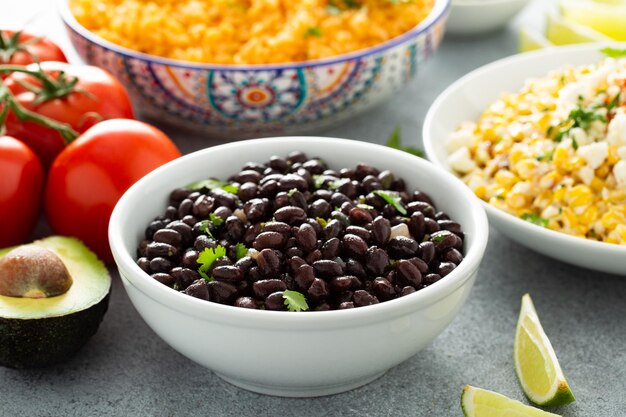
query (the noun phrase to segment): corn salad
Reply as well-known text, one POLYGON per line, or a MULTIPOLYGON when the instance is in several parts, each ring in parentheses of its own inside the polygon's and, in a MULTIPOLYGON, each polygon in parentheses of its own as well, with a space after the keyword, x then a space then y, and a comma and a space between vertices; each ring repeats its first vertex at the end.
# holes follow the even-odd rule
POLYGON ((528 80, 519 92, 505 94, 489 106, 477 121, 468 121, 461 124, 446 141, 449 165, 479 197, 495 207, 538 225, 575 236, 616 244, 626 244, 626 58, 607 58, 598 63, 555 71, 542 78, 528 80))
POLYGON ((261 64, 295 62, 329 57, 377 45, 412 29, 430 13, 436 0, 311 0, 292 1, 280 0, 70 0, 70 9, 80 24, 105 39, 130 49, 154 55, 182 60, 218 64, 261 64))

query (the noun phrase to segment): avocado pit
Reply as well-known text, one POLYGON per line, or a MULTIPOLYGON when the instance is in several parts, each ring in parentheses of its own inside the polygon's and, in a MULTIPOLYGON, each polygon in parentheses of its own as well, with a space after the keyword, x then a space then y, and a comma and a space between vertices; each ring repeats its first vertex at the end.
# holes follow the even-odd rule
POLYGON ((66 293, 73 283, 72 277, 64 263, 53 251, 37 245, 32 244, 20 246, 12 250, 0 259, 0 294, 6 296, 32 298, 45 298, 52 297, 66 293))

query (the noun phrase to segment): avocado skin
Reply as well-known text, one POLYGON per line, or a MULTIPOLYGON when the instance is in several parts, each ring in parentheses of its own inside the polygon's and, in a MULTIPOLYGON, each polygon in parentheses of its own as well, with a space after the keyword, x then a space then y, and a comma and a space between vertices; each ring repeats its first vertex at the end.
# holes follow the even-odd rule
POLYGON ((101 301, 86 309, 63 316, 27 320, 0 318, 0 365, 12 368, 34 368, 43 367, 66 361, 76 354, 96 332, 108 308, 111 289, 101 301))

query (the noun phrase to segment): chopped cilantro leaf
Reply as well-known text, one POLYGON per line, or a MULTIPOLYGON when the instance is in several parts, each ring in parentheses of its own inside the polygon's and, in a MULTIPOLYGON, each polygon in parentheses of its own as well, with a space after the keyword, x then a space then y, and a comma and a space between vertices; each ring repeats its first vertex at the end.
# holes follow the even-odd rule
POLYGON ((343 179, 334 180, 329 183, 329 188, 333 190, 335 190, 339 188, 350 181, 350 179, 346 178, 341 178, 343 179))
POLYGON ((525 213, 520 216, 522 220, 524 220, 539 226, 543 227, 547 227, 549 223, 549 220, 541 217, 538 215, 534 213, 525 213))
POLYGON ((536 157, 536 160, 539 161, 545 161, 547 162, 552 161, 553 157, 553 151, 546 151, 545 153, 536 157))
POLYGON ((237 243, 235 248, 236 250, 236 256, 237 260, 238 260, 248 255, 248 248, 242 243, 237 243))
POLYGON ((600 52, 611 58, 617 58, 626 57, 626 49, 620 49, 608 47, 601 49, 600 52))
POLYGON ((431 236, 431 240, 440 243, 438 242, 442 242, 445 238, 446 237, 442 234, 438 234, 440 235, 431 236))
POLYGON ((405 208, 402 204, 402 201, 398 193, 393 191, 378 190, 374 190, 373 193, 377 195, 383 199, 389 204, 395 208, 400 214, 404 215, 408 214, 405 208))
POLYGON ((607 110, 611 111, 612 110, 619 104, 621 94, 621 90, 608 104, 607 106, 607 110))
POLYGON ((325 219, 318 217, 317 216, 316 220, 320 225, 323 229, 328 223, 329 222, 325 219))
POLYGON ((423 150, 414 147, 408 146, 404 146, 401 144, 400 133, 400 128, 398 125, 394 130, 392 134, 385 145, 391 148, 400 150, 422 158, 426 155, 423 150))
POLYGON ((290 189, 287 194, 289 196, 287 197, 292 197, 298 190, 297 188, 292 188, 294 189, 290 189))
POLYGON ((209 216, 210 222, 213 223, 214 226, 217 227, 221 226, 224 222, 224 220, 219 216, 214 213, 210 213, 209 216))
POLYGON ((221 189, 232 194, 238 194, 238 187, 223 181, 215 179, 205 179, 190 183, 185 187, 194 191, 199 190, 204 188, 209 189, 221 189))
POLYGON ((202 220, 200 223, 199 230, 204 233, 211 237, 213 237, 210 227, 211 222, 208 220, 202 220))
POLYGON ((290 290, 285 290, 283 293, 284 303, 287 307, 290 312, 296 312, 305 311, 309 309, 305 296, 299 292, 290 290))
POLYGON ((197 263, 201 265, 198 270, 198 272, 202 278, 203 278, 207 281, 213 281, 214 279, 207 274, 207 272, 215 261, 216 260, 221 257, 226 256, 226 250, 223 246, 219 245, 215 249, 211 248, 205 248, 198 256, 197 263))
POLYGON ((314 185, 316 189, 322 188, 327 178, 325 175, 314 175, 313 177, 314 185))
POLYGON ((307 28, 304 34, 305 37, 310 37, 312 36, 317 37, 321 37, 322 35, 322 30, 318 27, 310 27, 308 28, 307 28))

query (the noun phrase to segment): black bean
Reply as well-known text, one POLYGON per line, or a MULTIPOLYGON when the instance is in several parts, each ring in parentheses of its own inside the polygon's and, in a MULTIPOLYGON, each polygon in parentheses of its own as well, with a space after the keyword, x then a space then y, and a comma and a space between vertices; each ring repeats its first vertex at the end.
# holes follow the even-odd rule
POLYGON ((194 238, 193 231, 191 226, 182 221, 177 220, 171 222, 167 224, 166 228, 171 229, 176 231, 180 234, 182 238, 181 245, 184 246, 188 246, 192 243, 194 238))
POLYGON ((237 288, 233 285, 229 283, 220 281, 211 281, 206 284, 208 289, 210 302, 211 301, 223 304, 231 304, 234 300, 237 294, 237 288))
POLYGON ((418 243, 413 239, 402 236, 397 236, 389 240, 387 247, 388 252, 391 258, 398 259, 404 259, 414 257, 417 253, 418 247, 418 243))
POLYGON ((369 305, 378 304, 379 300, 375 296, 364 290, 358 290, 354 292, 353 298, 354 306, 360 307, 369 305))
POLYGON ((145 272, 149 274, 151 273, 150 266, 150 261, 148 258, 144 256, 145 257, 140 257, 136 262, 139 267, 145 272))
POLYGON ((310 264, 314 262, 322 259, 322 255, 320 250, 316 249, 308 253, 305 257, 305 261, 310 264))
POLYGON ((329 216, 331 207, 327 200, 321 199, 317 199, 311 204, 308 210, 308 216, 314 218, 326 218, 329 216))
POLYGON ((292 225, 300 224, 306 220, 306 212, 302 208, 298 207, 290 206, 286 206, 288 207, 283 207, 277 210, 274 214, 275 220, 282 222, 292 225))
POLYGON ((238 182, 242 184, 248 182, 258 184, 262 177, 262 174, 255 170, 248 169, 240 172, 233 177, 233 180, 238 182))
POLYGON ((218 188, 214 188, 216 189, 211 190, 211 195, 215 200, 215 204, 221 206, 226 207, 230 209, 234 209, 237 203, 236 196, 228 192, 218 188))
POLYGON ((321 248, 322 258, 325 259, 335 259, 339 255, 341 248, 341 241, 335 237, 328 240, 323 244, 321 248))
POLYGON ((149 240, 152 240, 155 232, 167 226, 167 220, 161 219, 157 220, 153 220, 148 226, 145 231, 145 238, 149 240))
POLYGON ((268 206, 268 199, 254 198, 245 203, 243 207, 244 214, 246 215, 247 220, 253 223, 259 221, 265 217, 268 206))
POLYGON ((256 197, 258 190, 258 185, 252 182, 244 182, 239 188, 238 192, 238 196, 244 203, 256 197))
POLYGON ((261 275, 261 274, 258 267, 257 266, 253 266, 249 269, 248 274, 248 280, 251 282, 259 281, 263 279, 265 278, 261 275))
POLYGON ((329 291, 327 283, 323 280, 319 278, 314 278, 314 280, 309 287, 307 291, 307 298, 311 299, 313 302, 318 303, 326 299, 329 295, 329 291))
POLYGON ((172 206, 171 205, 167 207, 163 216, 165 219, 169 219, 174 220, 179 219, 178 214, 178 207, 172 206))
POLYGON ((385 245, 389 239, 391 232, 391 226, 389 220, 381 216, 377 216, 372 222, 372 226, 371 231, 374 242, 379 245, 385 245))
POLYGON ((287 161, 292 164, 297 163, 295 162, 304 163, 308 159, 305 153, 304 153, 300 151, 294 151, 290 153, 289 153, 287 157, 287 161))
POLYGON ((311 159, 304 162, 303 163, 302 167, 314 175, 318 175, 322 174, 326 167, 325 163, 319 159, 311 159))
POLYGON ((357 186, 354 181, 349 181, 344 183, 343 183, 336 189, 339 193, 343 194, 350 199, 355 199, 358 195, 358 190, 357 186))
POLYGON ((303 193, 299 191, 293 191, 293 190, 288 194, 289 204, 289 205, 293 206, 298 207, 304 210, 305 214, 308 209, 307 199, 303 193))
POLYGON ((341 207, 344 202, 352 203, 351 199, 349 198, 345 195, 339 192, 335 192, 331 197, 331 201, 330 201, 333 207, 341 207))
POLYGON ((270 294, 279 291, 283 291, 287 289, 285 284, 282 280, 278 279, 267 279, 254 282, 252 286, 252 290, 255 298, 263 300, 270 294))
POLYGON ((369 223, 373 221, 371 214, 366 210, 362 208, 358 207, 353 207, 349 213, 349 217, 352 223, 356 225, 361 225, 369 223))
POLYGON ((370 241, 372 236, 370 231, 362 227, 358 226, 348 226, 345 230, 346 235, 347 234, 353 234, 358 236, 366 242, 370 241))
POLYGON ((173 266, 172 262, 168 259, 161 257, 155 257, 149 261, 149 265, 151 273, 168 273, 173 266))
POLYGON ((209 292, 206 281, 202 279, 198 279, 188 286, 184 291, 184 293, 193 297, 205 300, 209 300, 210 298, 209 292))
POLYGON ((239 307, 251 309, 258 309, 258 305, 255 299, 251 297, 245 296, 244 297, 240 297, 235 300, 234 305, 234 306, 239 307))
POLYGON ((268 165, 272 168, 276 170, 281 172, 285 172, 289 167, 290 163, 284 158, 274 155, 269 160, 269 161, 268 165))
POLYGON ((191 215, 186 215, 180 220, 184 223, 188 225, 193 228, 193 227, 198 221, 198 220, 195 216, 191 215))
POLYGON ((414 257, 409 259, 408 260, 415 265, 422 275, 426 274, 429 270, 429 266, 428 265, 425 261, 418 257, 414 257))
POLYGON ((329 281, 329 285, 330 289, 337 293, 360 287, 360 282, 357 277, 353 276, 338 276, 333 278, 329 281))
POLYGON ((308 184, 306 180, 302 176, 295 174, 285 174, 278 182, 278 186, 279 190, 284 191, 289 191, 295 189, 300 191, 304 191, 308 188, 308 184))
POLYGON ((343 225, 337 219, 333 219, 326 224, 323 229, 323 234, 326 240, 338 237, 342 233, 343 225))
POLYGON ((417 289, 420 285, 422 280, 422 276, 418 268, 411 262, 407 260, 402 260, 397 263, 396 270, 397 276, 401 284, 407 285, 411 285, 417 289))
POLYGON ((316 248, 317 237, 314 229, 309 223, 303 223, 297 230, 295 234, 296 239, 301 248, 308 252, 316 248))
POLYGON ((371 246, 373 247, 368 248, 364 264, 366 271, 372 275, 377 276, 381 276, 384 272, 389 263, 389 258, 387 252, 384 250, 375 246, 371 246))
POLYGON ((345 269, 346 274, 352 275, 362 279, 366 277, 367 275, 363 266, 360 262, 352 258, 346 260, 345 269))
POLYGON ((435 252, 435 247, 434 243, 430 241, 426 241, 419 244, 418 255, 425 263, 430 264, 434 260, 436 251, 435 252))
POLYGON ((410 215, 410 220, 408 224, 409 230, 411 234, 416 241, 422 241, 425 233, 425 218, 423 213, 419 212, 415 212, 410 215))
POLYGON ((426 285, 431 285, 436 282, 440 280, 442 278, 439 274, 431 273, 432 274, 428 274, 423 277, 423 284, 426 285))
POLYGON ((172 191, 169 196, 169 202, 171 206, 179 205, 181 201, 188 197, 192 192, 192 190, 185 188, 177 188, 172 191))
POLYGON ((200 278, 200 277, 197 271, 192 269, 179 267, 171 268, 170 275, 175 279, 177 286, 178 284, 179 289, 186 289, 189 285, 200 278))
POLYGON ((356 179, 361 180, 363 180, 366 176, 370 175, 377 176, 380 172, 375 168, 367 164, 363 163, 360 163, 356 166, 355 171, 355 175, 356 179))
POLYGON ((327 279, 330 278, 342 275, 343 273, 343 267, 339 263, 332 260, 327 260, 324 259, 313 262, 312 265, 316 273, 316 275, 327 279))
POLYGON ((441 259, 448 262, 451 262, 458 266, 463 259, 463 255, 456 249, 452 248, 447 250, 442 254, 441 259))
POLYGON ((396 297, 396 293, 393 287, 386 278, 378 277, 372 283, 371 289, 374 294, 379 300, 384 301, 392 299, 396 297))
POLYGON ((453 263, 451 262, 442 262, 437 266, 436 271, 436 273, 440 275, 442 277, 444 277, 454 270, 457 266, 453 263))
POLYGON ((425 227, 425 233, 427 234, 431 234, 436 232, 440 230, 440 227, 436 220, 427 217, 424 219, 425 227))
POLYGON ((242 272, 238 267, 230 265, 222 265, 224 266, 219 266, 212 269, 212 275, 216 280, 229 282, 232 283, 236 283, 242 280, 244 276, 242 272))
POLYGON ((159 242, 150 242, 146 247, 146 255, 149 259, 153 259, 157 257, 161 257, 170 259, 174 258, 178 256, 178 249, 170 244, 159 242))
POLYGON ((361 257, 365 255, 367 251, 368 247, 366 242, 360 237, 356 235, 352 234, 345 234, 342 240, 343 248, 343 252, 347 254, 350 257, 361 257))
POLYGON ((260 251, 267 248, 274 249, 280 249, 284 246, 286 242, 285 235, 281 234, 281 233, 269 231, 270 232, 263 232, 258 235, 254 241, 253 246, 255 249, 260 251))
POLYGON ((383 189, 389 189, 395 179, 395 176, 392 171, 388 170, 383 170, 385 171, 381 171, 378 175, 378 179, 383 189))
POLYGON ((207 218, 213 210, 215 206, 215 201, 213 197, 206 195, 201 195, 193 202, 192 209, 192 214, 199 218, 207 218))
POLYGON ((213 249, 217 247, 217 242, 216 240, 211 238, 206 235, 200 235, 195 239, 194 243, 194 247, 196 251, 201 252, 205 249, 208 248, 213 249))
POLYGON ((351 224, 350 219, 347 215, 340 211, 335 210, 331 212, 331 218, 335 220, 339 221, 344 228, 350 225, 351 224))
POLYGON ((415 201, 420 201, 425 202, 431 205, 431 206, 435 206, 430 196, 423 192, 418 190, 417 190, 412 193, 412 200, 415 201))
POLYGON ((456 241, 458 237, 450 231, 444 230, 442 231, 438 231, 432 234, 431 235, 429 240, 434 243, 436 252, 440 253, 455 246, 456 241))
POLYGON ((307 264, 302 264, 295 270, 294 275, 294 281, 299 291, 307 291, 310 286, 313 282, 315 278, 315 272, 313 267, 307 264))
POLYGON ((214 214, 221 218, 224 222, 227 218, 233 214, 233 212, 230 208, 223 206, 219 206, 221 207, 217 207, 214 211, 214 214))
POLYGON ((275 180, 269 180, 261 185, 257 193, 261 196, 269 198, 273 198, 276 194, 278 190, 278 182, 275 180))
POLYGON ((416 290, 414 287, 410 286, 406 286, 402 288, 399 294, 399 296, 405 296, 413 293, 417 291, 416 290))
POLYGON ((379 180, 377 176, 369 175, 363 179, 362 184, 364 191, 367 193, 371 192, 375 190, 379 190, 383 188, 383 187, 379 180))
POLYGON ((227 218, 224 224, 224 227, 226 231, 227 237, 230 241, 235 243, 239 242, 242 238, 245 232, 245 227, 242 221, 236 216, 232 215, 227 218))
POLYGON ((268 277, 273 276, 277 276, 280 272, 280 261, 275 251, 271 249, 262 249, 258 254, 256 258, 257 265, 262 276, 268 277))
POLYGON ((277 291, 267 296, 264 301, 265 309, 270 310, 279 311, 288 309, 284 303, 283 292, 281 291, 277 291))
POLYGON ((428 203, 420 201, 414 201, 407 204, 406 209, 409 215, 415 212, 421 212, 425 217, 430 218, 434 218, 435 214, 434 207, 428 203))

